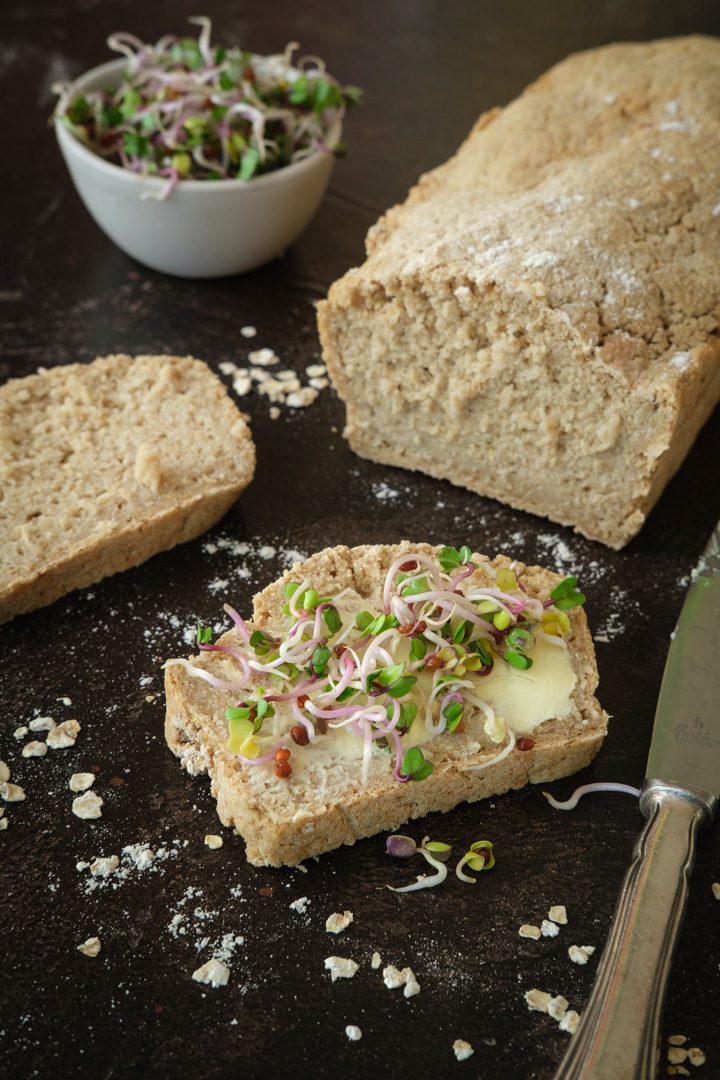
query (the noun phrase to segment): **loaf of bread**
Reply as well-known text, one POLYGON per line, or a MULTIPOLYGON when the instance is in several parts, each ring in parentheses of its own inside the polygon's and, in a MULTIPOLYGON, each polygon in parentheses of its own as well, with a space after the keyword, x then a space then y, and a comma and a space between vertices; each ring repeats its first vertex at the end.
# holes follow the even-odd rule
POLYGON ((508 107, 484 114, 453 159, 421 178, 403 205, 391 209, 367 235, 368 260, 335 283, 319 309, 320 336, 331 380, 347 407, 346 435, 357 454, 380 462, 421 471, 552 519, 618 549, 635 536, 720 396, 720 39, 692 37, 638 44, 619 44, 572 56, 550 70, 508 107))
MULTIPOLYGON (((347 739, 364 740, 336 731, 320 732, 310 745, 297 745, 284 720, 260 749, 262 764, 244 761, 229 749, 226 709, 259 697, 260 686, 270 695, 289 690, 256 671, 244 680, 236 653, 255 659, 248 632, 261 630, 276 640, 288 629, 287 600, 290 582, 341 603, 341 594, 352 595, 373 613, 387 610, 382 590, 389 571, 399 563, 407 571, 415 556, 435 562, 438 548, 407 542, 395 546, 335 547, 313 555, 255 597, 253 619, 243 635, 238 627, 224 634, 216 644, 221 649, 166 663, 166 740, 190 774, 208 772, 222 823, 235 828, 246 841, 247 859, 257 865, 289 865, 436 811, 447 811, 459 804, 571 774, 589 763, 603 742, 607 718, 594 696, 598 676, 592 642, 581 607, 568 612, 566 652, 560 643, 544 645, 551 655, 540 656, 535 663, 540 683, 528 682, 529 671, 512 673, 508 684, 528 695, 512 721, 518 736, 488 735, 488 714, 465 699, 462 728, 441 732, 420 743, 424 758, 433 764, 432 774, 417 782, 399 782, 393 771, 394 755, 373 746, 364 778, 357 754, 348 754, 347 739), (570 660, 563 707, 536 726, 529 725, 534 696, 542 697, 556 653, 570 660), (272 768, 274 737, 279 736, 293 769, 291 776, 277 776, 272 768)), ((539 567, 526 567, 501 556, 492 561, 475 554, 476 569, 469 582, 475 588, 496 587, 498 570, 512 568, 529 596, 545 598, 561 578, 539 567)), ((463 695, 470 695, 469 684, 484 701, 491 701, 490 681, 458 669, 468 682, 458 684, 463 695)), ((307 691, 312 704, 322 703, 323 679, 307 691)), ((423 735, 423 705, 406 740, 419 728, 423 735)), ((362 633, 354 629, 344 640, 349 649, 362 633)), ((408 693, 427 701, 419 681, 408 693)), ((314 714, 300 697, 306 725, 314 714)), ((330 636, 329 644, 337 657, 343 653, 330 636)), ((341 711, 330 725, 348 720, 341 711)), ((277 716, 265 722, 262 731, 279 721, 277 716)), ((302 670, 296 684, 308 677, 302 670)))
POLYGON ((221 383, 203 362, 189 357, 113 355, 86 364, 72 364, 6 383, 0 390, 0 617, 0 622, 50 603, 73 589, 89 585, 205 531, 223 515, 252 478, 256 454, 249 430, 221 383))

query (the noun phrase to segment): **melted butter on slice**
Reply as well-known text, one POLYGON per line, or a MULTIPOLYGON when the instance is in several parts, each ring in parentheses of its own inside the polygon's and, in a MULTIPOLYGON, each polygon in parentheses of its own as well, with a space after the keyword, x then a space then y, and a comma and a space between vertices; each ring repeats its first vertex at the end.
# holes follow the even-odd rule
POLYGON ((546 719, 566 717, 572 710, 571 696, 576 683, 576 677, 571 665, 568 650, 540 639, 532 650, 533 667, 524 671, 515 670, 501 660, 496 660, 491 675, 476 679, 475 695, 493 708, 497 714, 504 718, 516 733, 529 733, 546 719))

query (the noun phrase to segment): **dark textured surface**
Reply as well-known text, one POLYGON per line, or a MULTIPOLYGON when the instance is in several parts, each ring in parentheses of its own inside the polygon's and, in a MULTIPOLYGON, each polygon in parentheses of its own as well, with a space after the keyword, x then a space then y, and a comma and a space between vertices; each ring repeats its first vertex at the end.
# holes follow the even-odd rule
MULTIPOLYGON (((260 456, 257 479, 214 534, 3 628, 1 751, 28 800, 8 807, 9 828, 0 835, 0 1075, 10 1077, 352 1077, 462 1074, 492 1078, 549 1078, 568 1039, 549 1018, 527 1012, 522 993, 533 986, 564 994, 578 1010, 588 995, 600 950, 584 969, 568 962, 568 944, 602 944, 640 819, 633 799, 598 795, 569 816, 551 811, 537 790, 527 790, 416 824, 407 831, 463 845, 482 836, 495 841, 498 865, 472 888, 452 879, 438 891, 393 897, 382 886, 413 872, 386 859, 381 836, 309 864, 307 873, 248 868, 241 843, 219 827, 206 780, 187 777, 164 745, 160 663, 185 649, 182 630, 196 619, 217 621, 224 599, 247 611, 252 593, 276 576, 289 549, 411 538, 459 543, 581 572, 589 590, 588 614, 597 633, 602 702, 615 719, 594 767, 580 777, 640 782, 665 653, 688 573, 718 515, 716 457, 718 418, 708 426, 639 538, 621 554, 611 553, 564 530, 431 480, 360 462, 341 440, 342 408, 327 390, 313 408, 271 422, 265 399, 245 398, 260 456), (156 848, 177 839, 177 855, 86 895, 88 875, 74 864, 143 841, 156 848), (75 748, 26 760, 11 732, 38 713, 78 718, 84 727, 75 748), (245 937, 233 954, 229 986, 215 990, 192 983, 190 974, 227 932, 245 937), (101 821, 82 821, 71 814, 70 773, 91 768, 105 804, 101 821), (386 962, 412 965, 423 989, 411 1002, 387 990, 368 962, 375 948, 386 962), (567 904, 570 923, 555 940, 522 941, 517 926, 539 921, 554 902, 567 904), (331 985, 322 960, 334 952, 363 962, 356 979, 331 985), (328 913, 352 909, 355 923, 336 939, 323 931, 328 913), (250 543, 250 554, 204 550, 217 537, 250 543), (75 946, 97 932, 104 946, 97 960, 77 954, 75 946), (473 1042, 475 1057, 457 1065, 450 1046, 458 1036, 473 1042), (225 847, 209 852, 202 836, 224 831, 225 847), (343 1029, 350 1022, 363 1028, 363 1041, 349 1044, 343 1029), (303 894, 312 900, 304 917, 288 909, 303 894), (173 936, 167 924, 184 912, 186 933, 173 936), (275 558, 256 554, 263 544, 277 548, 275 558)), ((199 284, 163 278, 130 262, 99 233, 74 194, 44 120, 53 105, 49 85, 104 59, 106 33, 125 28, 150 38, 181 27, 195 4, 77 1, 62 4, 9 2, 2 11, 0 103, 4 120, 0 377, 118 350, 192 352, 212 363, 244 359, 248 344, 237 331, 246 322, 259 327, 253 346, 269 345, 300 372, 318 355, 312 305, 334 277, 361 259, 363 234, 380 210, 401 197, 420 171, 447 157, 484 107, 505 102, 551 63, 570 51, 612 40, 720 29, 718 5, 707 3, 483 4, 468 2, 206 4, 221 38, 275 51, 291 38, 326 57, 340 78, 366 86, 367 102, 346 126, 352 155, 337 167, 329 195, 307 233, 284 259, 244 278, 199 284)), ((702 1076, 720 1077, 718 913, 709 884, 720 877, 717 832, 702 836, 687 919, 670 987, 663 1033, 685 1033, 709 1055, 702 1076)), ((570 779, 554 786, 563 796, 575 786, 570 779)))

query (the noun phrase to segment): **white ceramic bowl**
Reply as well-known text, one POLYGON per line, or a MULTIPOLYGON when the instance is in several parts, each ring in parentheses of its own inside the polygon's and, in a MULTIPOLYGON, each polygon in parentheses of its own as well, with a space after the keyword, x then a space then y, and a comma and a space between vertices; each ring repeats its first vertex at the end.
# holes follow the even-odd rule
MULTIPOLYGON (((99 226, 124 251, 150 268, 183 277, 196 278, 225 276, 253 269, 282 253, 300 234, 318 209, 335 162, 332 154, 321 152, 299 162, 249 180, 182 180, 163 202, 146 196, 161 191, 166 181, 161 178, 140 176, 106 161, 87 149, 59 120, 55 124, 58 143, 80 197, 99 226)), ((74 81, 67 100, 90 90, 118 86, 127 61, 119 60, 96 67, 74 81)))

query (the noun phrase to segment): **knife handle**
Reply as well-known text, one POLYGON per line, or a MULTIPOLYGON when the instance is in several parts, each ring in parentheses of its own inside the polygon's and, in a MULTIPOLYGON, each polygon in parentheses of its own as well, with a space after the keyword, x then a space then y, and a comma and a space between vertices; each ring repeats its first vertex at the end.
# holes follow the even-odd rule
POLYGON ((659 1062, 659 1030, 668 976, 688 897, 688 882, 694 861, 697 829, 713 820, 718 801, 707 792, 677 787, 658 780, 645 781, 639 807, 648 820, 636 844, 632 863, 623 882, 608 940, 602 955, 591 996, 554 1080, 654 1080, 659 1062))

